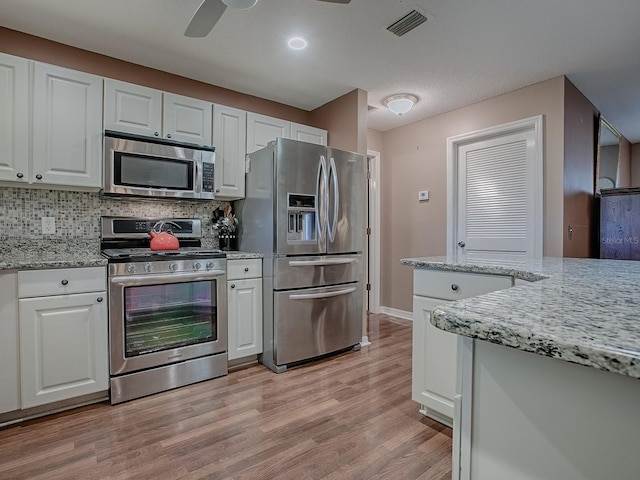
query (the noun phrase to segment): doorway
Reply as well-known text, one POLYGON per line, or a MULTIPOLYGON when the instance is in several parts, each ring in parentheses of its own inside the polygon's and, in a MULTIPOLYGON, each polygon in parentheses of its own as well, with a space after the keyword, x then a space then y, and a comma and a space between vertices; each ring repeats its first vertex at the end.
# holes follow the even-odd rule
POLYGON ((475 256, 502 258, 506 256, 529 257, 541 257, 543 249, 543 116, 538 116, 448 138, 447 143, 448 210, 447 221, 447 254, 453 258, 470 259, 475 256))
POLYGON ((369 313, 380 314, 380 152, 368 150, 367 155, 367 216, 365 276, 365 311, 363 327, 363 345, 368 344, 367 331, 367 318, 369 313))

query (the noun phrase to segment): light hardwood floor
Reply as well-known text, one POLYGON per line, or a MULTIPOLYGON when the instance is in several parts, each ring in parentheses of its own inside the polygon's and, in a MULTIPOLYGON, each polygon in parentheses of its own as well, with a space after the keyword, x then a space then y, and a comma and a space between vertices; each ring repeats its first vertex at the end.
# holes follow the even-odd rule
POLYGON ((451 478, 451 429, 418 414, 418 405, 411 400, 411 323, 383 315, 371 315, 369 333, 372 346, 277 374, 258 364, 232 372, 228 376, 114 406, 102 403, 0 429, 0 479, 113 479, 186 479, 284 479, 380 479, 399 480, 451 478))

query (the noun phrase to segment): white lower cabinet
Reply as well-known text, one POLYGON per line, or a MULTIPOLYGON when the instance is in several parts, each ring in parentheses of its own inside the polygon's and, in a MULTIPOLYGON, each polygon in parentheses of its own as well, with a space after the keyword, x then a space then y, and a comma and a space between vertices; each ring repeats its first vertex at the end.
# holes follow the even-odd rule
POLYGON ((457 335, 440 330, 430 323, 431 313, 435 307, 444 303, 511 287, 513 283, 513 277, 507 276, 454 272, 425 269, 414 269, 412 380, 412 399, 422 405, 421 413, 450 426, 454 415, 454 399, 456 392, 456 376, 458 359, 457 348, 457 335))
POLYGON ((228 360, 234 360, 259 354, 263 352, 262 340, 262 259, 243 259, 241 260, 228 260, 228 314, 229 318, 228 335, 228 360))
POLYGON ((18 311, 17 288, 17 272, 0 273, 0 414, 20 409, 20 368, 19 364, 18 311))
POLYGON ((20 359, 21 381, 21 405, 23 409, 108 390, 108 343, 106 273, 104 267, 86 267, 88 268, 22 271, 18 273, 20 359), (85 291, 94 288, 98 283, 102 288, 97 291, 85 291), (52 295, 54 291, 60 294, 52 295))

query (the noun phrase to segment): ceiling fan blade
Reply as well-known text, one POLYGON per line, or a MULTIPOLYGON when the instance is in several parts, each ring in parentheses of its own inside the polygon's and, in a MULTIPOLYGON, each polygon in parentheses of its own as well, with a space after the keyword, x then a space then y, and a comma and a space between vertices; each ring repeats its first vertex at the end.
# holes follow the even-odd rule
POLYGON ((352 1, 350 0, 318 0, 321 1, 333 3, 348 4, 352 1))
POLYGON ((227 7, 221 0, 204 0, 193 16, 184 34, 185 36, 197 38, 207 36, 223 14, 227 7))

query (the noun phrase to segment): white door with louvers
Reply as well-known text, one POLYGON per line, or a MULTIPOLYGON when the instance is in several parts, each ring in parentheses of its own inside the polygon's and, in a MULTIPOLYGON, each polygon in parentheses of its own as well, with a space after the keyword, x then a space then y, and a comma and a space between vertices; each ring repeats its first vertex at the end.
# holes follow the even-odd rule
POLYGON ((539 257, 542 253, 542 159, 539 137, 541 133, 535 127, 541 124, 541 117, 535 117, 540 121, 532 123, 531 128, 522 128, 521 122, 493 128, 489 131, 475 132, 472 138, 453 137, 450 151, 453 155, 453 191, 450 199, 453 203, 450 213, 453 217, 450 221, 450 248, 457 254, 464 253, 467 259, 477 256, 502 258, 508 256, 539 257))

